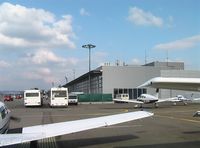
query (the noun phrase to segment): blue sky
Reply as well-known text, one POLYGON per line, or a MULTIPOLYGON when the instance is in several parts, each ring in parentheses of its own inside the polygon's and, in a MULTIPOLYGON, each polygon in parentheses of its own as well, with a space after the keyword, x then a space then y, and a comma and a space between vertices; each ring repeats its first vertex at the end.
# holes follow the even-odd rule
POLYGON ((109 62, 114 65, 117 59, 128 64, 133 64, 140 65, 145 63, 145 50, 147 57, 147 62, 158 61, 166 61, 168 52, 169 61, 184 61, 186 69, 200 70, 199 58, 200 54, 200 16, 200 1, 196 0, 128 0, 124 1, 120 0, 62 0, 58 1, 52 0, 18 0, 0 1, 0 90, 21 90, 33 87, 37 87, 47 89, 51 87, 52 81, 56 85, 65 84, 65 76, 71 81, 74 76, 73 72, 75 71, 75 78, 88 71, 88 51, 80 46, 90 43, 95 44, 96 48, 92 50, 92 68, 96 68, 104 63, 109 62))

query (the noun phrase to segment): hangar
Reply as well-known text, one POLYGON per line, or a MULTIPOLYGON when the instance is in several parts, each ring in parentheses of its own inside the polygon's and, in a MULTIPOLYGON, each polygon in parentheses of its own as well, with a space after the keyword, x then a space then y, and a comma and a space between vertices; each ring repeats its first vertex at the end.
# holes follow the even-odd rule
MULTIPOLYGON (((111 94, 114 99, 117 94, 128 93, 130 99, 135 99, 143 93, 155 94, 155 89, 149 88, 138 88, 138 86, 142 84, 148 80, 154 77, 163 77, 161 76, 168 77, 193 77, 200 78, 200 71, 184 70, 184 62, 162 62, 156 61, 154 62, 148 63, 144 65, 132 65, 118 64, 114 65, 106 64, 95 69, 90 71, 91 72, 86 73, 64 85, 65 88, 66 86, 69 90, 69 92, 84 92, 84 94, 111 94), (90 78, 90 85, 89 82, 89 76, 90 78)), ((163 90, 163 89, 159 91, 159 97, 163 98, 166 97, 171 97, 175 96, 179 94, 190 96, 195 94, 195 92, 186 92, 175 90, 163 90)))

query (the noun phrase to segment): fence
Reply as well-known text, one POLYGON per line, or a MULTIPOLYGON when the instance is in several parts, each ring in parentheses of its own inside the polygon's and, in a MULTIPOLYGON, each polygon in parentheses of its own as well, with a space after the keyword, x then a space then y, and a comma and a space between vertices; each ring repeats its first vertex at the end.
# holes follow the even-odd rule
POLYGON ((112 94, 80 94, 78 98, 79 102, 111 102, 112 100, 112 94))

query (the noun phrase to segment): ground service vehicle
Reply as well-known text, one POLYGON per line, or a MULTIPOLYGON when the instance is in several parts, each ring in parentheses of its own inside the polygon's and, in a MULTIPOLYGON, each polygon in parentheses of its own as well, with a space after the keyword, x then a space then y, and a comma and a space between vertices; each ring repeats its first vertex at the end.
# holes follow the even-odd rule
POLYGON ((53 87, 55 88, 51 88, 48 93, 49 103, 50 106, 53 107, 57 107, 62 106, 67 107, 68 105, 68 89, 63 87, 53 87))
POLYGON ((68 102, 69 104, 73 104, 78 105, 78 95, 79 94, 75 93, 71 92, 73 93, 69 93, 69 98, 68 102))
POLYGON ((117 94, 116 97, 116 99, 127 100, 129 100, 129 94, 117 94))
POLYGON ((24 93, 24 105, 27 106, 42 106, 43 103, 41 95, 40 90, 25 90, 24 93))

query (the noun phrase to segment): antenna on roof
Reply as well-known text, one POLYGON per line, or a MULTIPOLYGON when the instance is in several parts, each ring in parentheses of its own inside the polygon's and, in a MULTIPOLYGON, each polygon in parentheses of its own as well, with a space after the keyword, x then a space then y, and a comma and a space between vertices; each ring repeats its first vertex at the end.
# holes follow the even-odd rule
POLYGON ((76 72, 74 68, 73 70, 73 77, 74 81, 76 77, 76 72))
POLYGON ((167 50, 167 67, 168 65, 169 57, 168 52, 168 48, 167 50))
POLYGON ((145 66, 147 63, 147 53, 145 48, 145 66))
POLYGON ((68 83, 68 79, 66 75, 65 77, 66 83, 68 83))

